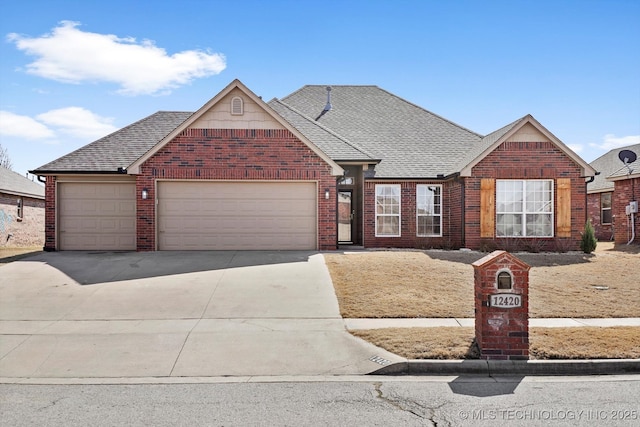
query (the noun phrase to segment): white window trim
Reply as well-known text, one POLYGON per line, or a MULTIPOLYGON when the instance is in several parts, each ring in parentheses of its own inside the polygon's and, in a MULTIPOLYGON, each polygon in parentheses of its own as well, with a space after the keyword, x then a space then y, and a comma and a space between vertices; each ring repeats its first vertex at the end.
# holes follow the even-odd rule
POLYGON ((497 208, 497 199, 498 191, 496 186, 496 219, 495 217, 496 235, 498 238, 551 238, 555 237, 555 212, 556 208, 555 197, 555 184, 553 179, 515 179, 511 180, 496 180, 496 184, 500 182, 523 182, 523 197, 522 201, 523 207, 523 212, 499 212, 497 208), (541 212, 526 212, 526 182, 535 182, 537 181, 542 181, 551 183, 550 189, 551 209, 549 213, 541 212), (541 214, 550 215, 551 229, 550 235, 540 236, 530 236, 526 235, 526 214, 541 214), (497 236, 498 221, 498 214, 508 214, 523 215, 522 231, 523 235, 504 235, 497 236))
POLYGON ((402 193, 400 184, 376 184, 375 187, 374 204, 375 226, 375 237, 401 237, 401 231, 402 225, 401 221, 402 205, 402 193), (398 188, 398 214, 377 214, 377 206, 378 188, 384 188, 387 187, 398 188), (378 234, 378 217, 398 217, 398 234, 378 234))
POLYGON ((604 211, 606 210, 610 211, 612 216, 613 194, 613 192, 602 192, 604 193, 600 193, 600 221, 601 225, 612 225, 613 221, 613 217, 612 217, 610 222, 604 222, 604 211), (610 194, 610 200, 611 198, 610 204, 611 206, 607 208, 603 208, 602 205, 602 196, 605 194, 610 194))
POLYGON ((416 236, 421 237, 442 237, 442 216, 443 194, 443 186, 439 184, 417 184, 416 187, 416 236), (418 207, 419 187, 438 187, 440 190, 440 214, 435 214, 431 215, 425 214, 419 214, 418 207), (436 234, 419 234, 419 217, 439 217, 439 227, 440 233, 436 234))

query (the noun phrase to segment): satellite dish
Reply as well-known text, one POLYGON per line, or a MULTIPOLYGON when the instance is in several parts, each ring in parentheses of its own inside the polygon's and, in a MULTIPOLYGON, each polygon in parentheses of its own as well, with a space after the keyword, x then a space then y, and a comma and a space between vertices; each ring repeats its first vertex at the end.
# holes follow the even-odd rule
POLYGON ((626 150, 621 150, 618 155, 619 158, 625 165, 630 164, 636 161, 637 160, 637 156, 633 151, 624 149, 626 150))

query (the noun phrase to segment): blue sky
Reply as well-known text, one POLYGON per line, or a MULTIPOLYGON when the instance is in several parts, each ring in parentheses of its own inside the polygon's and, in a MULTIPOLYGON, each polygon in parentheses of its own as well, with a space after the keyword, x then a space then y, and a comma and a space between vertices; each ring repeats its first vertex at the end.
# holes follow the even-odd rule
POLYGON ((25 173, 159 110, 195 111, 236 77, 264 99, 281 98, 307 84, 374 84, 480 134, 487 134, 529 113, 588 162, 619 146, 640 143, 640 4, 637 0, 527 1, 359 1, 251 0, 111 1, 0 0, 0 143, 8 152, 16 172, 25 173))

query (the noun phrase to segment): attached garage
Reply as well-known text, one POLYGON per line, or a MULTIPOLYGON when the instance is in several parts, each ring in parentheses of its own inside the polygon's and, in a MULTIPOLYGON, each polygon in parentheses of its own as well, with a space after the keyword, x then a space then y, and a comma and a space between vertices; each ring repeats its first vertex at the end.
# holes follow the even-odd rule
POLYGON ((315 250, 317 246, 317 186, 315 182, 251 181, 233 182, 215 181, 157 181, 157 232, 159 250, 315 250))
POLYGON ((100 182, 59 182, 57 186, 57 195, 59 240, 58 249, 63 250, 136 250, 136 215, 135 182, 100 182))

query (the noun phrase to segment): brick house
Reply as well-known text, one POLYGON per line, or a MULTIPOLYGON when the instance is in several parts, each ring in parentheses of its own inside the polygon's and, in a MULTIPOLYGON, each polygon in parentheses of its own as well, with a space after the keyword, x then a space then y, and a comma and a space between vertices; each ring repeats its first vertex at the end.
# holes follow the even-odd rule
POLYGON ((576 249, 586 217, 586 179, 596 171, 529 115, 485 136, 472 132, 375 86, 306 86, 285 97, 265 102, 236 79, 195 113, 158 112, 33 171, 46 178, 47 214, 45 250, 101 249, 108 250, 316 249, 329 251, 342 245, 412 248, 489 248, 509 246, 524 249, 576 249))
POLYGON ((10 246, 17 247, 39 246, 44 244, 45 202, 45 195, 44 186, 34 182, 11 170, 0 166, 0 247, 10 246))
POLYGON ((640 215, 633 213, 633 222, 631 215, 627 215, 626 208, 631 201, 640 201, 640 161, 638 160, 626 167, 619 158, 619 153, 624 150, 630 150, 640 157, 640 143, 630 146, 613 149, 592 162, 591 165, 598 173, 587 186, 588 217, 594 226, 597 239, 606 241, 613 240, 617 244, 627 243, 633 238, 632 222, 635 227, 635 244, 640 242, 640 215))

